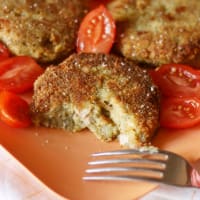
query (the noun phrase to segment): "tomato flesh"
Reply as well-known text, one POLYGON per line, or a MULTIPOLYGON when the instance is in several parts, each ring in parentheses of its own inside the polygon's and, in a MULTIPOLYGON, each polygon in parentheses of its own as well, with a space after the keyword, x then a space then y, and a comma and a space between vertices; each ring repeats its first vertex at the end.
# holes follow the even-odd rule
POLYGON ((20 128, 27 127, 31 124, 31 120, 29 114, 29 106, 27 102, 17 95, 13 93, 7 91, 4 91, 0 92, 0 118, 3 122, 12 127, 16 128, 20 128))
POLYGON ((10 57, 10 52, 6 46, 4 44, 0 43, 0 61, 2 61, 10 57))
POLYGON ((162 99, 161 104, 160 123, 162 127, 173 128, 186 128, 191 127, 199 123, 200 121, 200 99, 196 98, 184 97, 185 98, 168 97, 170 98, 166 98, 162 99))
POLYGON ((109 52, 112 47, 114 41, 116 29, 115 23, 111 15, 107 9, 102 5, 99 6, 99 7, 91 11, 86 15, 81 24, 78 32, 77 45, 77 51, 78 53, 82 52, 99 53, 109 53, 109 52))
POLYGON ((198 171, 194 169, 192 169, 191 174, 191 184, 196 187, 200 187, 200 175, 198 171))
POLYGON ((33 86, 33 84, 37 77, 42 74, 44 70, 30 57, 26 56, 15 56, 17 57, 12 57, 1 62, 0 63, 0 90, 5 90, 10 91, 16 93, 21 93, 30 90, 33 86))
POLYGON ((192 96, 196 97, 200 97, 200 71, 197 70, 185 65, 177 64, 166 64, 155 70, 150 73, 155 83, 160 89, 163 95, 167 96, 186 97, 192 97, 192 96))

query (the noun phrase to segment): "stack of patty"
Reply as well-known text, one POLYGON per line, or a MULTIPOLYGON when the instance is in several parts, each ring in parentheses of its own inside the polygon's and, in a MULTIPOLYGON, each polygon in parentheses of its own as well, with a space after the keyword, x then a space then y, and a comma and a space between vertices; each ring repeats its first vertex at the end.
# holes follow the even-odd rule
POLYGON ((147 72, 141 69, 133 62, 113 55, 95 54, 89 54, 83 53, 72 55, 57 66, 52 66, 48 68, 43 75, 39 77, 34 86, 34 94, 31 106, 32 117, 35 124, 50 127, 60 128, 72 131, 78 131, 87 127, 100 139, 104 141, 109 141, 118 136, 120 143, 125 146, 132 147, 137 147, 143 145, 147 145, 158 126, 159 110, 159 96, 158 91, 152 82, 147 72))
POLYGON ((114 0, 107 6, 118 24, 118 37, 116 40, 116 48, 121 54, 130 59, 135 60, 140 63, 145 63, 157 66, 162 64, 171 63, 187 63, 198 66, 200 62, 200 1, 198 0, 123 0, 114 0))

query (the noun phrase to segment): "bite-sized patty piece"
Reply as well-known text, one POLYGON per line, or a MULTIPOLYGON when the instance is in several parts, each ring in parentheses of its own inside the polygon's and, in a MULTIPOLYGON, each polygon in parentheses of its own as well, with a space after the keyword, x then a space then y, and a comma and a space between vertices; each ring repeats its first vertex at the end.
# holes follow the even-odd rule
POLYGON ((120 0, 114 0, 107 6, 117 22, 122 22, 123 25, 118 24, 118 37, 116 40, 116 48, 126 57, 141 62, 157 65, 168 63, 193 63, 194 60, 200 60, 200 7, 200 1, 196 0, 120 0))
POLYGON ((13 54, 18 55, 28 55, 34 58, 38 61, 44 63, 50 62, 62 59, 71 53, 75 47, 75 43, 80 20, 84 14, 84 7, 81 0, 29 0, 25 1, 21 0, 18 1, 14 0, 0 0, 0 40, 5 44, 6 44, 13 54))
POLYGON ((159 110, 159 96, 157 88, 152 82, 147 72, 138 67, 134 62, 113 55, 97 54, 89 54, 83 53, 81 54, 74 54, 57 66, 52 66, 46 69, 45 73, 39 77, 34 86, 34 93, 31 108, 33 122, 37 125, 43 125, 49 127, 53 127, 66 129, 70 131, 77 131, 87 127, 100 139, 104 141, 109 141, 113 139, 118 135, 119 140, 122 146, 135 147, 147 144, 154 133, 158 126, 159 110))

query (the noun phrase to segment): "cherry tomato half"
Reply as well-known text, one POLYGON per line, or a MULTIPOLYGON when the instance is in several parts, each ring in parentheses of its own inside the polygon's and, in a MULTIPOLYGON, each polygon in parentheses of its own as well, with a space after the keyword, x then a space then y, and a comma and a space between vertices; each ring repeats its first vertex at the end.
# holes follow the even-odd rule
POLYGON ((191 181, 192 185, 196 187, 200 187, 200 175, 198 171, 194 169, 192 169, 191 174, 191 181))
POLYGON ((191 184, 196 187, 200 187, 200 174, 197 170, 193 168, 191 171, 191 184))
POLYGON ((102 5, 99 6, 99 7, 91 11, 86 15, 81 24, 78 32, 77 45, 77 53, 82 52, 101 53, 109 53, 114 41, 116 29, 115 23, 111 15, 107 9, 102 5))
POLYGON ((197 70, 185 65, 177 64, 165 64, 167 65, 163 65, 159 68, 150 72, 151 75, 155 83, 160 89, 162 94, 166 96, 187 97, 192 97, 192 96, 196 97, 200 97, 200 71, 197 70))
POLYGON ((167 98, 163 98, 161 101, 160 123, 161 127, 174 128, 188 128, 200 123, 200 99, 193 97, 194 98, 186 97, 181 98, 179 97, 171 97, 167 98))
POLYGON ((1 62, 0 63, 0 90, 7 90, 16 93, 21 93, 26 91, 32 88, 34 82, 39 75, 43 73, 44 70, 35 62, 35 60, 30 57, 26 56, 15 56, 17 57, 12 57, 1 62))
POLYGON ((9 50, 4 44, 0 43, 0 61, 4 60, 10 57, 10 51, 9 50))
POLYGON ((31 120, 29 114, 29 106, 27 102, 17 95, 13 93, 6 91, 1 91, 0 94, 0 118, 3 122, 12 127, 16 128, 20 128, 27 127, 31 124, 31 120))

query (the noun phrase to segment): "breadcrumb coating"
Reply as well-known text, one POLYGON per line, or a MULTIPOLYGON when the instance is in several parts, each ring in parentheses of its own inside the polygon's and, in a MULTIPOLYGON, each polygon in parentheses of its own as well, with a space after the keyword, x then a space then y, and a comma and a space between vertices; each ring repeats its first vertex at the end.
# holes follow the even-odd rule
POLYGON ((17 1, 13 0, 0 0, 0 39, 3 43, 7 45, 11 52, 15 55, 27 55, 35 58, 38 62, 43 63, 49 63, 54 61, 58 61, 63 59, 71 53, 75 48, 76 37, 80 22, 85 13, 84 12, 85 9, 84 6, 80 0, 41 0, 29 0, 25 1, 21 0, 17 1))
POLYGON ((131 147, 135 147, 148 144, 148 143, 158 127, 159 115, 159 93, 157 87, 153 84, 151 79, 146 71, 140 68, 133 62, 123 58, 114 55, 96 54, 89 54, 83 53, 81 54, 73 54, 63 62, 57 66, 52 66, 46 69, 45 73, 39 77, 34 86, 34 93, 31 108, 33 120, 35 124, 51 127, 62 128, 72 131, 82 130, 87 127, 100 139, 106 141, 110 141, 117 137, 120 141, 121 145, 131 147))
POLYGON ((196 61, 196 67, 200 66, 200 12, 200 1, 194 0, 140 0, 114 0, 107 6, 118 24, 118 36, 116 40, 116 47, 121 54, 130 59, 143 63, 152 64, 156 66, 169 63, 188 63, 194 64, 196 61))

